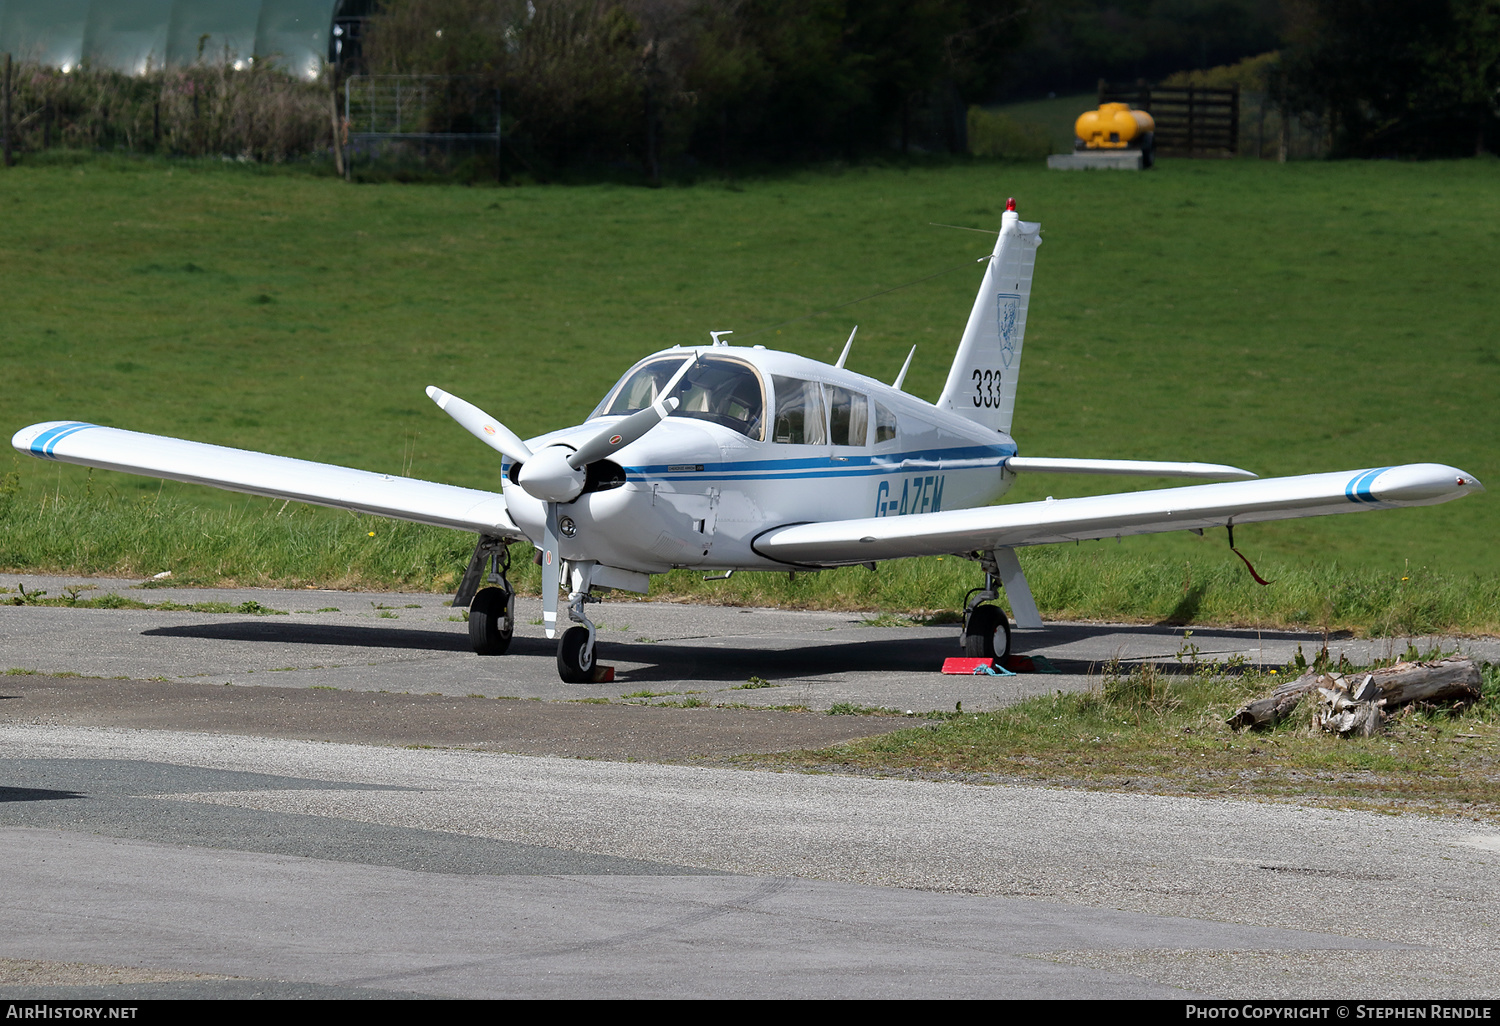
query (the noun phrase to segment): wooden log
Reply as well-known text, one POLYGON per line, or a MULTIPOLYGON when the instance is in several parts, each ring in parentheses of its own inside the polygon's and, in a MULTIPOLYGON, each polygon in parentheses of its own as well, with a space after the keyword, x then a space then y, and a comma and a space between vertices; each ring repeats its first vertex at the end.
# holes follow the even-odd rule
POLYGON ((1304 696, 1316 689, 1321 681, 1332 683, 1330 675, 1310 671, 1295 679, 1279 685, 1270 696, 1250 702, 1237 711, 1227 722, 1230 727, 1236 730, 1247 728, 1263 730, 1272 728, 1291 714, 1304 696))
POLYGON ((1379 690, 1378 698, 1384 699, 1388 708, 1419 701, 1432 702, 1475 701, 1481 696, 1481 677, 1479 669, 1472 660, 1464 658, 1449 658, 1430 662, 1400 662, 1390 667, 1372 671, 1368 674, 1371 684, 1379 690))
MULTIPOLYGON (((1319 687, 1321 699, 1316 716, 1317 725, 1324 730, 1344 735, 1355 734, 1368 737, 1378 732, 1385 722, 1384 699, 1366 697, 1358 699, 1343 687, 1331 689, 1319 687)), ((1376 694, 1367 674, 1357 686, 1356 694, 1367 696, 1376 694)))
POLYGON ((1469 659, 1450 658, 1431 662, 1401 662, 1392 666, 1359 674, 1322 673, 1310 671, 1277 687, 1270 696, 1248 703, 1226 722, 1234 729, 1270 729, 1290 715, 1305 696, 1315 691, 1335 692, 1343 696, 1338 710, 1332 709, 1333 699, 1323 698, 1329 722, 1354 725, 1338 732, 1345 733, 1350 729, 1364 730, 1373 720, 1377 730, 1381 719, 1367 712, 1345 714, 1347 705, 1357 702, 1378 705, 1379 709, 1388 710, 1414 702, 1466 702, 1478 700, 1481 692, 1481 677, 1478 667, 1469 659))

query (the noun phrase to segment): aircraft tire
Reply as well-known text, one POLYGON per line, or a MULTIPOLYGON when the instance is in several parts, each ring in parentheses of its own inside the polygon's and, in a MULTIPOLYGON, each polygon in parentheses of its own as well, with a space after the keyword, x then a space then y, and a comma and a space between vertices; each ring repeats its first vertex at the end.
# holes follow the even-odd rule
POLYGON ((1003 660, 1010 654, 1011 640, 1011 630, 1007 617, 1000 607, 992 605, 979 605, 972 611, 962 640, 966 656, 972 658, 989 658, 1003 660))
POLYGON ((559 674, 564 683, 592 683, 595 664, 595 648, 589 644, 589 629, 583 626, 574 626, 565 631, 561 636, 558 647, 557 662, 559 674))
POLYGON ((510 594, 501 588, 488 587, 479 591, 471 603, 468 618, 471 646, 477 655, 487 656, 505 654, 511 642, 514 627, 509 615, 510 594))

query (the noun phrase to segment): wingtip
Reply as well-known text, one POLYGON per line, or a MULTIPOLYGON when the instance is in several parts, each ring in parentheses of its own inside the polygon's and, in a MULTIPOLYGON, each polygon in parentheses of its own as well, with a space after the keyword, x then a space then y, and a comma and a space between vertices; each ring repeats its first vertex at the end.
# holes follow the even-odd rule
POLYGON ((425 388, 426 395, 439 406, 440 409, 445 409, 449 394, 434 386, 430 385, 425 388))

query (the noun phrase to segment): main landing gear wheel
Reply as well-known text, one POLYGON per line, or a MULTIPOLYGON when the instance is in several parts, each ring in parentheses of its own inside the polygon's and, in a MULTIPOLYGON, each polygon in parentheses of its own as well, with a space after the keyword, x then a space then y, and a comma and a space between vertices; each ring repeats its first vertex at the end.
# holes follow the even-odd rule
POLYGON ((503 655, 508 650, 513 634, 513 623, 510 613, 510 593, 500 588, 488 587, 477 592, 470 606, 468 621, 471 646, 477 655, 503 655))
POLYGON ((557 659, 559 675, 564 683, 592 683, 595 665, 595 646, 590 643, 590 630, 584 626, 574 626, 564 632, 559 641, 557 659))
POLYGON ((978 605, 970 613, 963 639, 963 646, 967 657, 1003 660, 1010 654, 1011 640, 1011 629, 1007 618, 1001 608, 993 605, 978 605))

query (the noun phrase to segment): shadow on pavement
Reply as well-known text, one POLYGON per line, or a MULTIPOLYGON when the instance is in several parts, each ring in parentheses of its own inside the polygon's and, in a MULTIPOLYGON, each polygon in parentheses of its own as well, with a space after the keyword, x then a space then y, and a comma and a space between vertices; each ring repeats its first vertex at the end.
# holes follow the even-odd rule
MULTIPOLYGON (((605 664, 623 663, 642 664, 620 672, 621 681, 678 682, 687 679, 722 682, 747 681, 752 675, 775 681, 841 673, 938 672, 946 658, 962 654, 954 636, 918 634, 908 638, 842 639, 786 648, 765 648, 764 639, 736 638, 717 643, 691 645, 616 641, 605 638, 600 641, 598 660, 605 664)), ((141 632, 145 636, 282 644, 376 648, 462 653, 471 652, 467 634, 425 630, 247 621, 162 627, 141 632)), ((555 658, 556 642, 534 637, 515 637, 506 656, 493 658, 555 658)), ((1098 666, 1085 660, 1051 659, 1060 673, 1086 673, 1098 666)))

